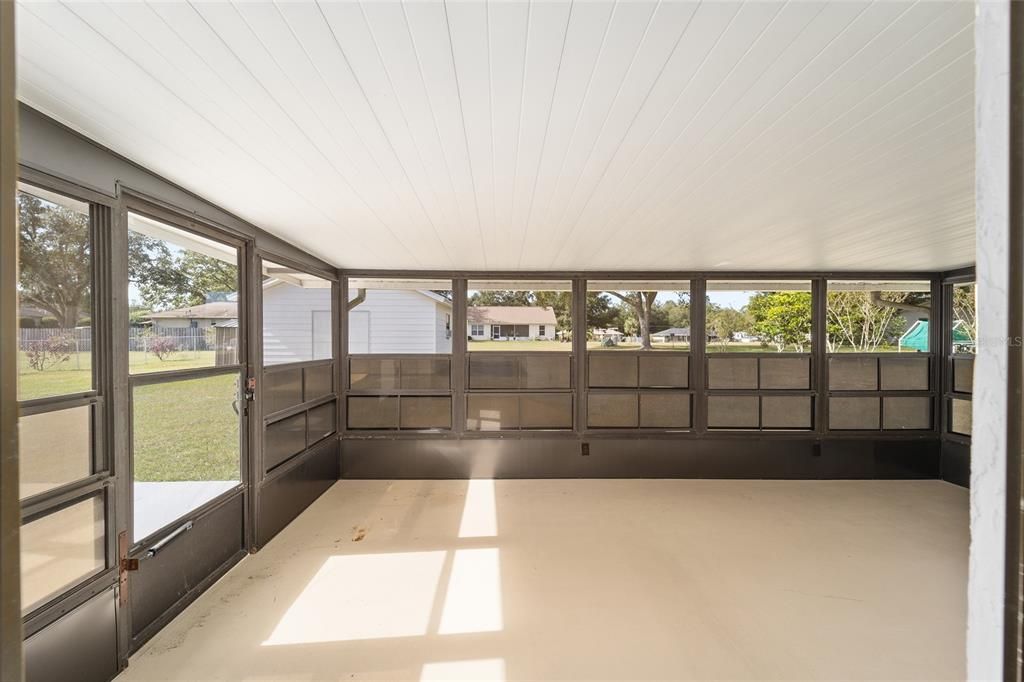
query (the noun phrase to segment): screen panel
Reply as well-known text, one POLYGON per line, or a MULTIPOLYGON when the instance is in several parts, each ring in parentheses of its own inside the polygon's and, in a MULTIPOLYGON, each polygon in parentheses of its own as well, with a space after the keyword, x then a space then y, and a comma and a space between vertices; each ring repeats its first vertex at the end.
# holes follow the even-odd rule
POLYGON ((469 356, 469 389, 515 389, 519 387, 519 357, 508 355, 492 355, 476 354, 469 356))
POLYGON ((469 394, 467 398, 467 430, 474 431, 494 431, 515 429, 519 428, 520 423, 519 414, 519 400, 517 395, 503 394, 469 394))
POLYGON ((771 390, 806 390, 810 388, 810 369, 811 363, 809 357, 766 357, 759 360, 759 368, 760 388, 771 390))
POLYGON ((519 394, 520 424, 523 429, 571 429, 573 425, 573 396, 569 394, 519 394))
POLYGON ((450 354, 452 346, 452 284, 450 279, 361 278, 348 279, 348 352, 353 355, 372 354, 450 354))
POLYGON ((332 324, 334 309, 332 282, 297 269, 261 259, 262 281, 262 336, 263 362, 264 366, 333 358, 333 335, 332 324))
POLYGON ((759 411, 759 396, 734 396, 712 395, 707 398, 708 413, 707 418, 709 428, 758 428, 760 424, 759 411))
POLYGON ((102 496, 96 495, 83 501, 76 503, 24 524, 21 528, 21 590, 22 612, 27 613, 106 567, 105 546, 105 510, 102 496))
POLYGON ((593 353, 588 355, 588 382, 590 387, 636 387, 638 383, 638 357, 632 354, 593 353))
POLYGON ((828 363, 829 375, 829 389, 834 390, 878 390, 878 359, 871 357, 847 356, 831 356, 828 363))
POLYGON ((93 250, 89 205, 66 196, 19 182, 16 200, 18 213, 19 238, 18 323, 18 399, 22 401, 89 391, 94 388, 93 365, 94 357, 91 319, 93 311, 93 250))
POLYGON ((270 424, 265 427, 264 448, 264 469, 268 471, 303 451, 306 447, 306 432, 307 416, 304 412, 270 424))
POLYGON ((303 402, 303 388, 302 369, 298 367, 264 373, 262 394, 264 403, 263 415, 269 415, 295 406, 303 402))
POLYGON ((886 396, 882 398, 883 421, 883 429, 890 430, 927 430, 932 428, 932 398, 928 396, 886 396))
POLYGON ((397 429, 399 425, 399 398, 392 396, 349 396, 347 402, 347 415, 348 429, 397 429))
POLYGON ((690 394, 676 391, 654 393, 646 392, 639 394, 640 406, 639 427, 644 428, 689 428, 691 423, 690 394))
POLYGON ((952 318, 949 331, 952 342, 952 353, 957 354, 975 354, 978 335, 976 286, 974 282, 968 283, 957 283, 952 286, 952 318))
POLYGON ((336 431, 336 403, 332 401, 311 409, 307 412, 308 426, 308 435, 307 448, 319 440, 330 435, 336 431))
POLYGON ((812 309, 811 282, 807 280, 711 280, 707 282, 706 326, 708 334, 707 353, 756 351, 769 352, 810 352, 812 336, 812 309))
POLYGON ((949 430, 953 433, 966 436, 972 436, 972 402, 968 400, 954 398, 949 401, 950 417, 950 425, 949 430))
POLYGON ((812 428, 813 422, 812 400, 811 396, 771 396, 761 396, 762 426, 767 429, 797 429, 804 430, 812 428))
POLYGON ((639 408, 638 397, 636 393, 623 394, 607 393, 589 393, 588 398, 588 426, 594 428, 636 428, 639 424, 639 408))
POLYGON ((709 389, 758 389, 758 358, 740 357, 733 356, 727 357, 708 357, 708 376, 707 381, 709 389))
POLYGON ((830 353, 847 351, 865 353, 904 352, 928 352, 930 348, 929 320, 931 316, 931 283, 926 280, 830 280, 827 284, 827 346, 830 353))
POLYGON ((681 353, 665 353, 663 354, 643 354, 639 356, 639 386, 644 387, 689 388, 689 356, 681 353))
POLYGON ((953 367, 952 388, 953 392, 969 394, 973 392, 974 358, 958 357, 953 359, 953 367))
POLYGON ((396 359, 360 356, 362 357, 350 357, 350 388, 360 390, 387 390, 399 388, 400 380, 400 361, 396 359))
POLYGON ((833 430, 878 430, 880 426, 880 398, 872 396, 831 396, 829 400, 829 428, 833 430))
POLYGON ((524 389, 569 389, 571 385, 571 358, 563 355, 530 355, 520 357, 520 386, 524 389))
POLYGON ((239 331, 239 256, 237 248, 130 211, 128 215, 129 245, 131 252, 128 294, 129 304, 134 312, 129 330, 129 371, 134 374, 238 365, 239 331))
POLYGON ((880 385, 882 390, 928 390, 930 386, 930 362, 928 357, 882 357, 880 361, 880 385))
POLYGON ((572 322, 571 308, 572 282, 568 280, 469 280, 467 294, 466 327, 467 348, 468 352, 487 351, 501 352, 536 351, 571 352, 572 322))
POLYGON ((87 477, 93 473, 93 408, 90 404, 76 407, 20 416, 19 421, 19 461, 20 499, 36 495, 87 477))
POLYGON ((303 368, 304 388, 304 400, 308 402, 334 393, 333 383, 334 379, 334 364, 328 364, 303 368))
POLYGON ((447 396, 402 396, 400 400, 400 429, 451 429, 451 398, 447 396))
POLYGON ((643 350, 688 350, 690 346, 690 296, 691 282, 686 280, 614 280, 588 280, 586 301, 587 347, 588 351, 643 350))
POLYGON ((401 382, 401 389, 407 389, 449 390, 450 386, 450 358, 402 358, 400 362, 401 382))
POLYGON ((239 414, 240 396, 240 377, 236 372, 196 378, 178 379, 134 386, 132 391, 133 523, 133 541, 138 541, 238 485, 241 481, 241 448, 239 414))

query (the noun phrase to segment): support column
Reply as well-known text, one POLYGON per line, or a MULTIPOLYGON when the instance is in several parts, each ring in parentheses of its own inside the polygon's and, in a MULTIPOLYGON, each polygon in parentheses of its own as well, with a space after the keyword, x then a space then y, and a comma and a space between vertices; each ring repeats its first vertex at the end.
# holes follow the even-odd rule
POLYGON ((1019 215, 1020 139, 1013 140, 1012 129, 1020 130, 1020 109, 1016 109, 1016 126, 1012 116, 1013 100, 1021 100, 1021 68, 1013 62, 1010 45, 1020 58, 1020 16, 1023 8, 1008 0, 985 0, 978 2, 975 29, 976 69, 976 251, 979 340, 975 365, 970 503, 971 531, 968 590, 967 679, 1016 679, 1016 643, 1010 635, 1016 631, 1016 604, 1019 537, 1008 537, 1010 514, 1019 519, 1019 444, 1009 442, 1014 427, 1019 431, 1020 347, 1011 318, 1020 319, 1020 240, 1020 215, 1013 216, 1012 206, 1016 204, 1019 215), (1013 187, 1012 176, 1017 175, 1018 185, 1013 187))
POLYGON ((17 296, 16 292, 18 239, 16 220, 16 188, 18 169, 17 144, 17 106, 15 92, 15 2, 0 2, 0 596, 0 680, 22 680, 22 629, 20 595, 19 542, 20 520, 17 423, 17 296))

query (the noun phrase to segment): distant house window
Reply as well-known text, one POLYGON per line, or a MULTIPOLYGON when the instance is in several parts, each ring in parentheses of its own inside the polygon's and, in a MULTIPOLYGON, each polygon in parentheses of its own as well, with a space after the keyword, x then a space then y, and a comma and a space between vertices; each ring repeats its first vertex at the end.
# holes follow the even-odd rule
POLYGON ((484 336, 484 326, 481 324, 472 324, 471 327, 471 336, 484 336))
POLYGON ((538 334, 538 336, 542 336, 540 337, 546 336, 546 325, 541 324, 543 325, 539 325, 538 334))
POLYGON ((445 338, 450 340, 451 336, 451 315, 446 313, 445 318, 445 338))

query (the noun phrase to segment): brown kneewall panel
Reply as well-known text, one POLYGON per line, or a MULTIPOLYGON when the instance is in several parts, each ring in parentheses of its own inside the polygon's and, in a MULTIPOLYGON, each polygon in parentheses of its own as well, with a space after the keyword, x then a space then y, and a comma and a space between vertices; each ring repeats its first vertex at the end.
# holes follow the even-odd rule
POLYGON ((398 398, 391 396, 384 397, 370 396, 349 396, 347 401, 348 429, 397 429, 399 425, 398 404, 398 398))
POLYGON ((636 428, 639 424, 639 416, 638 397, 636 393, 626 393, 622 394, 614 393, 589 393, 588 398, 588 426, 594 428, 636 428))

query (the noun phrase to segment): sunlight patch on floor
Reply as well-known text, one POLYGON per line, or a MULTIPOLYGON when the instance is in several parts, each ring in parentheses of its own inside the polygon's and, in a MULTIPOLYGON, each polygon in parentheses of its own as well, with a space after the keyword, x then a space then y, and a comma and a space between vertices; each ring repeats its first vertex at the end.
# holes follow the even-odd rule
POLYGON ((499 631, 503 629, 503 622, 499 550, 494 548, 456 550, 454 557, 438 634, 474 633, 499 631))
POLYGON ((455 661, 431 662, 423 665, 420 682, 438 682, 452 680, 459 680, 487 682, 504 682, 506 678, 506 667, 505 660, 500 658, 493 659, 461 660, 455 661))
POLYGON ((446 553, 442 551, 429 551, 339 556, 333 556, 327 559, 314 577, 287 611, 264 644, 265 646, 346 641, 426 635, 446 553))
POLYGON ((489 479, 475 479, 468 482, 465 502, 459 532, 459 538, 488 537, 497 537, 497 523, 494 481, 489 479))

